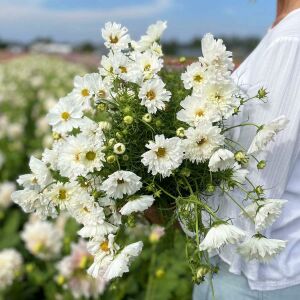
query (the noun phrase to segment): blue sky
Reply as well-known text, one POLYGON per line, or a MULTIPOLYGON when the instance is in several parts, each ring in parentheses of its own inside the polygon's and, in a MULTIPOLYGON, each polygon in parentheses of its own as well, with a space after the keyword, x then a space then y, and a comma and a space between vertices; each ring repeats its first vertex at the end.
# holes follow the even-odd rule
POLYGON ((237 35, 242 36, 255 35, 262 36, 273 21, 275 12, 276 0, 152 0, 29 0, 0 0, 0 38, 24 41, 29 41, 37 37, 50 37, 59 41, 79 42, 89 40, 100 43, 100 29, 106 21, 117 21, 128 27, 132 36, 136 38, 143 33, 148 25, 159 19, 168 21, 168 28, 164 36, 164 40, 177 39, 184 42, 208 32, 218 35, 237 35))

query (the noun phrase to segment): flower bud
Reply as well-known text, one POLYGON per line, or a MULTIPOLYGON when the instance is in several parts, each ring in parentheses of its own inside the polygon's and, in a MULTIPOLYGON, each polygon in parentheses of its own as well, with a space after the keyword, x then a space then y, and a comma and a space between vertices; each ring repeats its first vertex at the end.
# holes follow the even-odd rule
POLYGON ((259 195, 262 195, 264 192, 264 190, 262 186, 258 186, 255 188, 255 192, 259 195))
POLYGON ((215 191, 215 186, 213 184, 209 183, 208 185, 207 183, 206 190, 208 193, 214 193, 215 191))
POLYGON ((268 93, 265 88, 261 88, 258 90, 257 97, 258 99, 262 99, 266 97, 268 93))
POLYGON ((257 165, 257 169, 264 169, 266 166, 266 161, 264 160, 260 160, 262 161, 259 161, 257 165))
POLYGON ((113 146, 115 144, 116 140, 114 138, 110 138, 112 139, 109 139, 108 144, 109 146, 113 146))
POLYGON ((155 274, 156 278, 162 278, 165 274, 165 273, 164 269, 160 268, 156 270, 155 274))
POLYGON ((97 109, 100 111, 106 111, 107 107, 108 106, 104 103, 101 103, 97 105, 97 109))
POLYGON ((143 121, 147 123, 150 123, 152 121, 152 117, 151 114, 147 113, 148 114, 145 114, 142 118, 143 121))
POLYGON ((113 163, 117 160, 116 159, 115 155, 109 155, 107 158, 107 162, 109 163, 113 163))
POLYGON ((242 164, 246 164, 248 162, 248 158, 245 152, 243 151, 237 151, 234 155, 235 160, 240 163, 242 164))
POLYGON ((123 120, 125 124, 130 125, 132 124, 134 120, 132 116, 127 115, 127 116, 124 117, 123 120))
POLYGON ((185 129, 183 127, 179 127, 176 131, 176 135, 179 137, 184 137, 185 135, 185 129))
POLYGON ((123 155, 122 158, 124 161, 128 161, 129 160, 129 156, 127 155, 123 155))
POLYGON ((113 149, 115 154, 116 154, 120 155, 124 153, 126 149, 125 145, 122 143, 118 143, 114 145, 113 149))
POLYGON ((181 63, 185 63, 186 61, 186 57, 182 56, 179 58, 179 62, 181 63))

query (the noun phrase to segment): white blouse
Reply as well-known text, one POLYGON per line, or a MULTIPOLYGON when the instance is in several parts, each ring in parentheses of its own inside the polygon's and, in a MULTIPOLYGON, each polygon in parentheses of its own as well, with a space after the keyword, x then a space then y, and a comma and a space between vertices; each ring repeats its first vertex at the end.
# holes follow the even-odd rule
MULTIPOLYGON (((261 264, 255 261, 247 262, 234 252, 231 246, 226 246, 219 254, 222 259, 230 265, 230 272, 238 274, 242 273, 247 277, 251 289, 262 290, 274 290, 300 284, 300 140, 300 31, 300 9, 296 9, 284 18, 279 24, 269 31, 254 51, 242 64, 233 75, 234 79, 251 95, 256 93, 259 88, 263 86, 269 91, 268 104, 256 102, 246 107, 243 113, 244 121, 248 118, 258 124, 262 124, 282 115, 287 116, 290 121, 287 128, 276 136, 276 141, 269 146, 266 158, 268 166, 263 170, 253 175, 252 181, 267 188, 265 195, 270 198, 279 198, 288 200, 280 217, 265 234, 267 237, 279 239, 288 241, 287 248, 270 263, 266 264, 261 264)), ((251 233, 255 231, 252 224, 239 217, 240 210, 236 208, 234 204, 224 198, 222 210, 225 216, 231 216, 235 219, 234 223, 251 233)), ((249 146, 256 131, 253 127, 253 134, 249 134, 249 127, 243 128, 235 132, 242 145, 249 146)))

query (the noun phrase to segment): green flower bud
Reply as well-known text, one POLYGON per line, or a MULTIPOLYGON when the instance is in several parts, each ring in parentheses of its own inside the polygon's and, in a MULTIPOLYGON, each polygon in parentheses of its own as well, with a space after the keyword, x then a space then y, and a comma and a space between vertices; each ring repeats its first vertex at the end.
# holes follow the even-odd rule
POLYGON ((264 190, 262 186, 258 186, 255 188, 255 192, 259 195, 262 195, 264 192, 264 190))
POLYGON ((132 124, 134 120, 132 116, 127 115, 127 116, 124 117, 123 120, 126 125, 131 125, 132 124))
POLYGON ((123 113, 126 114, 130 113, 131 112, 131 108, 128 106, 127 106, 123 109, 123 113))
POLYGON ((128 161, 129 160, 129 156, 125 154, 125 155, 122 156, 122 158, 124 161, 128 161))
POLYGON ((107 107, 108 106, 104 103, 101 103, 97 105, 97 109, 100 111, 106 111, 107 107))
POLYGON ((206 190, 208 193, 214 193, 215 191, 215 186, 213 184, 209 183, 208 185, 207 183, 206 190))
POLYGON ((165 273, 164 269, 160 268, 156 270, 155 274, 156 278, 160 279, 161 278, 165 275, 165 273))
POLYGON ((183 127, 179 127, 176 131, 176 135, 179 137, 184 137, 185 135, 185 129, 183 127))
POLYGON ((191 170, 188 168, 183 168, 180 172, 181 175, 187 177, 189 177, 191 173, 191 170))
POLYGON ((119 132, 117 132, 116 135, 117 139, 122 139, 123 137, 123 135, 119 132))
POLYGON ((248 162, 248 158, 245 152, 243 151, 237 151, 234 155, 235 160, 240 163, 245 164, 248 162))
POLYGON ((266 97, 268 93, 265 88, 261 88, 258 90, 257 97, 258 99, 262 99, 266 97))
POLYGON ((136 226, 136 221, 134 215, 129 215, 127 221, 127 225, 132 228, 136 226))
POLYGON ((257 165, 257 169, 264 169, 266 166, 266 161, 264 160, 260 160, 262 161, 259 161, 257 165))
POLYGON ((109 163, 113 163, 117 160, 116 159, 115 155, 109 155, 107 158, 107 162, 109 163))
POLYGON ((109 147, 110 146, 113 146, 116 142, 117 141, 113 138, 111 138, 108 142, 109 147))
POLYGON ((150 123, 152 120, 152 115, 148 113, 146 114, 142 117, 142 120, 147 123, 150 123))
POLYGON ((159 118, 157 121, 156 119, 155 125, 158 127, 162 126, 162 122, 159 118))

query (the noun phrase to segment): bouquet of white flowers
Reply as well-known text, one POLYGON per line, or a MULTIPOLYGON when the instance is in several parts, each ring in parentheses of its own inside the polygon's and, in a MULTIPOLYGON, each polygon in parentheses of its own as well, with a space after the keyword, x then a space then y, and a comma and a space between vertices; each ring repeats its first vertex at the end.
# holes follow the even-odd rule
MULTIPOLYGON (((250 162, 256 160, 255 154, 263 150, 276 134, 286 126, 287 120, 283 116, 266 125, 249 123, 235 123, 241 107, 253 100, 264 101, 267 93, 262 87, 255 97, 248 98, 240 91, 231 78, 233 66, 231 55, 221 40, 217 40, 209 33, 202 40, 202 57, 190 65, 182 75, 162 70, 163 66, 162 51, 159 40, 167 24, 160 21, 149 27, 146 34, 138 41, 131 40, 127 29, 116 23, 107 23, 101 33, 110 52, 102 58, 99 72, 75 77, 73 91, 62 99, 49 111, 48 118, 55 140, 52 149, 45 149, 41 159, 31 157, 30 164, 32 173, 20 176, 18 182, 24 189, 13 193, 13 201, 21 206, 25 212, 38 214, 42 218, 55 217, 62 211, 67 211, 82 227, 77 234, 88 240, 87 249, 93 257, 87 271, 93 277, 108 281, 129 271, 129 265, 133 258, 140 254, 143 244, 138 241, 129 245, 121 245, 118 239, 120 233, 148 208, 154 204, 161 213, 167 212, 168 225, 178 219, 187 235, 186 252, 195 282, 200 282, 206 274, 214 273, 216 269, 209 261, 209 253, 227 244, 235 244, 239 253, 249 259, 268 260, 285 248, 285 241, 268 239, 263 235, 263 230, 275 221, 285 201, 277 199, 265 199, 263 186, 254 186, 248 177, 250 162), (218 201, 216 195, 220 194, 237 204, 241 211, 241 218, 247 218, 255 224, 256 234, 249 237, 246 232, 232 224, 228 217, 222 218, 211 200, 218 201), (230 134, 235 127, 248 125, 257 127, 257 133, 249 150, 245 150, 230 134), (232 190, 239 190, 245 194, 244 199, 235 199, 232 190)), ((257 171, 265 167, 265 161, 257 161, 257 171)))

